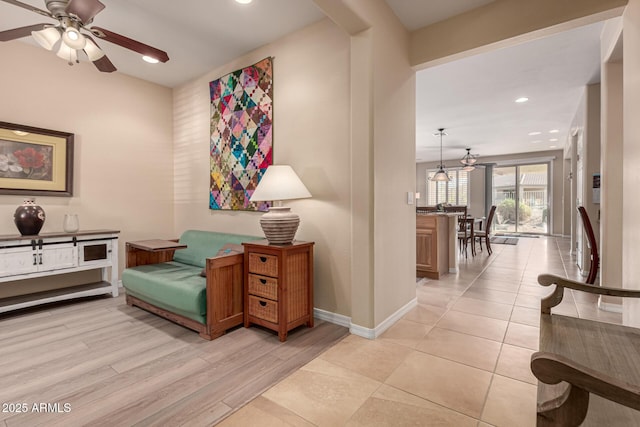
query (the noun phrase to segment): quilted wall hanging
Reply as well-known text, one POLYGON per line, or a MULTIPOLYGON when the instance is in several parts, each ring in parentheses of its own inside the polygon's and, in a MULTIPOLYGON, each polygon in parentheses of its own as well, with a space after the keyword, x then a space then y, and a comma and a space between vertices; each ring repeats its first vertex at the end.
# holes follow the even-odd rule
POLYGON ((251 203, 249 200, 268 166, 272 164, 273 138, 273 85, 272 58, 266 58, 255 64, 230 73, 216 80, 210 82, 211 116, 210 127, 210 210, 240 210, 267 211, 271 203, 265 202, 251 203))

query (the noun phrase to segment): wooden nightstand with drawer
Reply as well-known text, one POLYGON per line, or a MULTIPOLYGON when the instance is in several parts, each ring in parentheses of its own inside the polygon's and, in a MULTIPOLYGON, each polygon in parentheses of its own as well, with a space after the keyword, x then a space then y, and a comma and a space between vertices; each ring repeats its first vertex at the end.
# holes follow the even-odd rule
POLYGON ((304 324, 313 328, 313 242, 294 241, 291 245, 269 245, 266 240, 244 243, 244 264, 245 278, 244 301, 244 327, 255 324, 277 331, 280 341, 285 341, 290 330, 304 324))

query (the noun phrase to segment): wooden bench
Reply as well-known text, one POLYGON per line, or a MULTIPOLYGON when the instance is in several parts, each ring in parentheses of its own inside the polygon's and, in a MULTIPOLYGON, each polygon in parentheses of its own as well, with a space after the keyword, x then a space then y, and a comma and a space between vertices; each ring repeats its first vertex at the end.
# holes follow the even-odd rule
POLYGON ((640 298, 640 291, 626 290, 589 285, 552 275, 539 275, 538 282, 544 286, 556 285, 554 292, 541 300, 540 351, 533 354, 531 360, 531 370, 538 380, 537 426, 576 426, 581 425, 640 426, 640 329, 607 323, 565 316, 551 313, 551 309, 562 301, 565 288, 583 291, 593 294, 640 298))

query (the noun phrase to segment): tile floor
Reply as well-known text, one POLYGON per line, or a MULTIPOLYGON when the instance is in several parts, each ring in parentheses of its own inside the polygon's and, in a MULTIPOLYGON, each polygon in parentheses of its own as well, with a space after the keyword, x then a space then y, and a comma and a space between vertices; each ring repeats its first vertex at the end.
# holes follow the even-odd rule
MULTIPOLYGON (((536 379, 529 370, 529 359, 538 346, 539 300, 550 291, 538 285, 536 279, 539 273, 551 273, 578 279, 578 271, 568 254, 569 241, 563 238, 543 237, 539 238, 520 238, 517 245, 493 245, 493 255, 487 256, 486 251, 462 262, 460 272, 437 281, 424 279, 417 282, 417 306, 375 341, 351 335, 267 391, 222 422, 221 426, 369 426, 374 425, 483 426, 535 426, 536 379)), ((594 298, 582 295, 574 297, 572 292, 565 292, 564 301, 556 308, 559 313, 620 323, 621 315, 597 310, 594 298)))

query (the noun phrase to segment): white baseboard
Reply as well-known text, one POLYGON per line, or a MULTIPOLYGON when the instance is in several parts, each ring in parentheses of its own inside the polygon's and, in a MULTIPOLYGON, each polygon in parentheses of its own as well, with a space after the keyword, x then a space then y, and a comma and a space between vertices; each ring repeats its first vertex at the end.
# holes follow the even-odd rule
POLYGON ((618 313, 623 313, 622 304, 610 303, 604 303, 600 297, 598 300, 598 308, 604 311, 609 312, 618 313))
POLYGON ((122 288, 123 286, 122 280, 119 280, 118 283, 118 288, 122 288))
POLYGON ((323 310, 322 309, 314 308, 314 317, 321 320, 341 326, 349 328, 351 327, 351 319, 350 317, 323 310))
POLYGON ((412 309, 417 306, 417 298, 414 298, 374 328, 366 328, 359 325, 351 324, 350 329, 350 333, 369 339, 374 339, 382 334, 412 309))
POLYGON ((359 325, 353 324, 350 317, 323 310, 314 307, 314 316, 315 318, 349 328, 350 333, 367 339, 375 339, 383 333, 413 308, 417 306, 417 298, 415 298, 406 304, 386 319, 375 328, 367 328, 359 325))
POLYGON ((358 325, 352 324, 350 325, 349 331, 351 334, 359 336, 363 338, 374 340, 376 337, 375 329, 367 328, 358 325))

